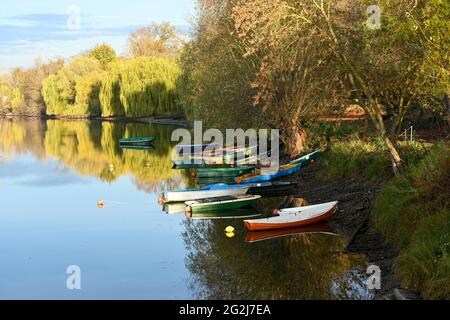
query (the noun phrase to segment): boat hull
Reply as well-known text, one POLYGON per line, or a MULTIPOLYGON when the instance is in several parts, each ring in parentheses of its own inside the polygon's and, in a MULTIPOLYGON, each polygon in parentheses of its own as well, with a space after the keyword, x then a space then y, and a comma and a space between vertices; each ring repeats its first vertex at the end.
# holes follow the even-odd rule
POLYGON ((213 210, 200 212, 188 213, 187 217, 196 220, 212 220, 233 219, 240 219, 257 217, 262 215, 255 210, 251 210, 243 208, 239 208, 232 210, 213 210))
POLYGON ((281 169, 276 172, 267 174, 249 174, 237 177, 234 181, 239 184, 242 183, 246 184, 247 183, 255 183, 269 181, 293 174, 301 170, 301 165, 297 164, 286 166, 284 168, 280 167, 281 169))
POLYGON ((264 197, 273 197, 291 195, 296 193, 298 184, 297 183, 283 182, 266 183, 260 183, 248 184, 249 187, 248 194, 256 195, 260 195, 264 197))
POLYGON ((322 151, 320 150, 314 152, 299 158, 292 161, 288 164, 299 164, 303 166, 304 166, 320 158, 322 153, 322 151))
POLYGON ((270 218, 263 222, 258 222, 257 220, 251 221, 253 220, 248 220, 244 221, 245 225, 249 231, 258 231, 279 229, 299 227, 315 224, 326 220, 332 216, 336 212, 337 208, 335 205, 334 207, 325 212, 320 215, 307 219, 303 219, 299 218, 299 220, 290 222, 269 222, 270 218))
POLYGON ((128 138, 120 139, 119 141, 119 145, 122 146, 148 146, 152 145, 154 141, 154 137, 146 137, 142 138, 128 138))
POLYGON ((234 168, 200 168, 196 170, 196 176, 199 178, 222 177, 234 177, 244 175, 254 171, 255 167, 253 166, 248 166, 250 167, 234 168))
POLYGON ((242 208, 256 209, 257 204, 257 200, 261 197, 259 196, 251 197, 240 199, 213 202, 198 204, 194 204, 189 201, 186 202, 187 208, 186 206, 186 211, 195 214, 195 213, 211 211, 218 210, 230 210, 242 208))
POLYGON ((164 192, 163 196, 164 198, 164 202, 170 203, 171 202, 183 202, 193 200, 209 198, 228 196, 235 196, 242 195, 246 194, 249 188, 242 187, 244 188, 233 188, 214 190, 202 190, 179 192, 174 192, 168 191, 164 192))

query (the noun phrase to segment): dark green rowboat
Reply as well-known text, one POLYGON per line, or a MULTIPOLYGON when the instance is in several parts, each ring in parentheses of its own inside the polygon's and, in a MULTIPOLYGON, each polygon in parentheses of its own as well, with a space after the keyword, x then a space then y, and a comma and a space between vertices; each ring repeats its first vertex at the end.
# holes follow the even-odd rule
POLYGON ((186 201, 186 212, 190 212, 193 214, 199 212, 211 211, 218 210, 231 210, 241 208, 256 208, 257 200, 262 197, 258 195, 243 195, 241 196, 228 196, 190 201, 186 201))
POLYGON ((261 216, 261 214, 257 212, 259 211, 242 208, 238 209, 230 210, 215 210, 200 212, 191 213, 187 213, 187 216, 192 219, 205 220, 231 219, 239 219, 253 217, 261 216))
POLYGON ((245 175, 254 171, 256 167, 252 166, 247 166, 243 167, 239 167, 221 168, 198 168, 196 171, 196 175, 198 178, 215 177, 235 177, 243 175, 245 175))

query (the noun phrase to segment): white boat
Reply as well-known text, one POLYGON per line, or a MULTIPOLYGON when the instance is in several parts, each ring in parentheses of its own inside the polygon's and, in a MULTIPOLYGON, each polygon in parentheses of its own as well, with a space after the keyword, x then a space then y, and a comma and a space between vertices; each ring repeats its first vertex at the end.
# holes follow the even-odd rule
POLYGON ((211 185, 196 189, 173 190, 169 191, 164 191, 160 200, 165 203, 176 202, 182 202, 201 199, 212 198, 227 196, 234 196, 245 195, 249 188, 249 186, 241 185, 213 184, 215 185, 211 185))
POLYGON ((258 195, 241 195, 239 196, 230 196, 202 199, 191 201, 186 201, 186 212, 194 213, 207 211, 218 210, 233 210, 239 208, 256 208, 257 200, 262 197, 258 195))
POLYGON ((250 220, 245 220, 244 222, 246 226, 250 231, 269 230, 274 229, 298 227, 317 223, 327 219, 333 215, 337 209, 338 201, 308 206, 284 209, 278 211, 278 216, 266 218, 250 220))

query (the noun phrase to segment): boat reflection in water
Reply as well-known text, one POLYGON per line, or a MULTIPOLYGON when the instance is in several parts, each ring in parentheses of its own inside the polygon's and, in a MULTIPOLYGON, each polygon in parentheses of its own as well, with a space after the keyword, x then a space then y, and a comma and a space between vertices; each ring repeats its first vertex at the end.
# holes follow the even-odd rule
POLYGON ((181 203, 165 203, 163 207, 163 211, 167 214, 177 214, 184 213, 185 211, 186 206, 184 202, 179 202, 181 203))
POLYGON ((155 150, 155 147, 153 146, 141 146, 125 145, 121 145, 120 148, 123 149, 135 150, 142 151, 151 151, 155 150))
POLYGON ((231 184, 235 184, 234 177, 201 177, 203 178, 198 178, 196 179, 196 183, 203 186, 206 185, 221 183, 231 184))
POLYGON ((207 220, 230 219, 237 219, 262 216, 258 211, 254 210, 241 208, 242 209, 224 210, 213 210, 201 212, 190 212, 186 211, 185 213, 188 218, 196 220, 207 220))
POLYGON ((266 240, 289 236, 307 234, 323 234, 336 236, 338 235, 327 222, 313 225, 283 229, 279 229, 260 231, 254 231, 248 232, 245 241, 251 243, 266 240))

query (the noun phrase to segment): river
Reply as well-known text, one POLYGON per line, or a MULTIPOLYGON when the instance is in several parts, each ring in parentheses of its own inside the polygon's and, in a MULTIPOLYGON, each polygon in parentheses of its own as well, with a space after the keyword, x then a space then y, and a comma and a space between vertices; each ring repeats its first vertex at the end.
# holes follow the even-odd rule
MULTIPOLYGON (((356 299, 371 299, 373 294, 366 289, 366 263, 360 255, 344 253, 348 239, 342 235, 335 234, 325 226, 314 230, 300 230, 291 235, 284 234, 252 242, 241 220, 191 220, 182 213, 166 213, 157 202, 160 192, 165 189, 190 187, 195 185, 189 173, 172 169, 170 136, 174 127, 129 123, 86 121, 0 119, 0 299, 356 299), (154 151, 122 150, 117 143, 121 137, 156 136, 154 151), (78 266, 80 289, 68 290, 67 283, 69 266, 78 266), (229 225, 236 227, 236 237, 225 237, 224 228, 229 225), (104 201, 104 207, 97 206, 99 199, 104 201)), ((260 202, 260 211, 269 211, 280 201, 279 197, 260 202)))

